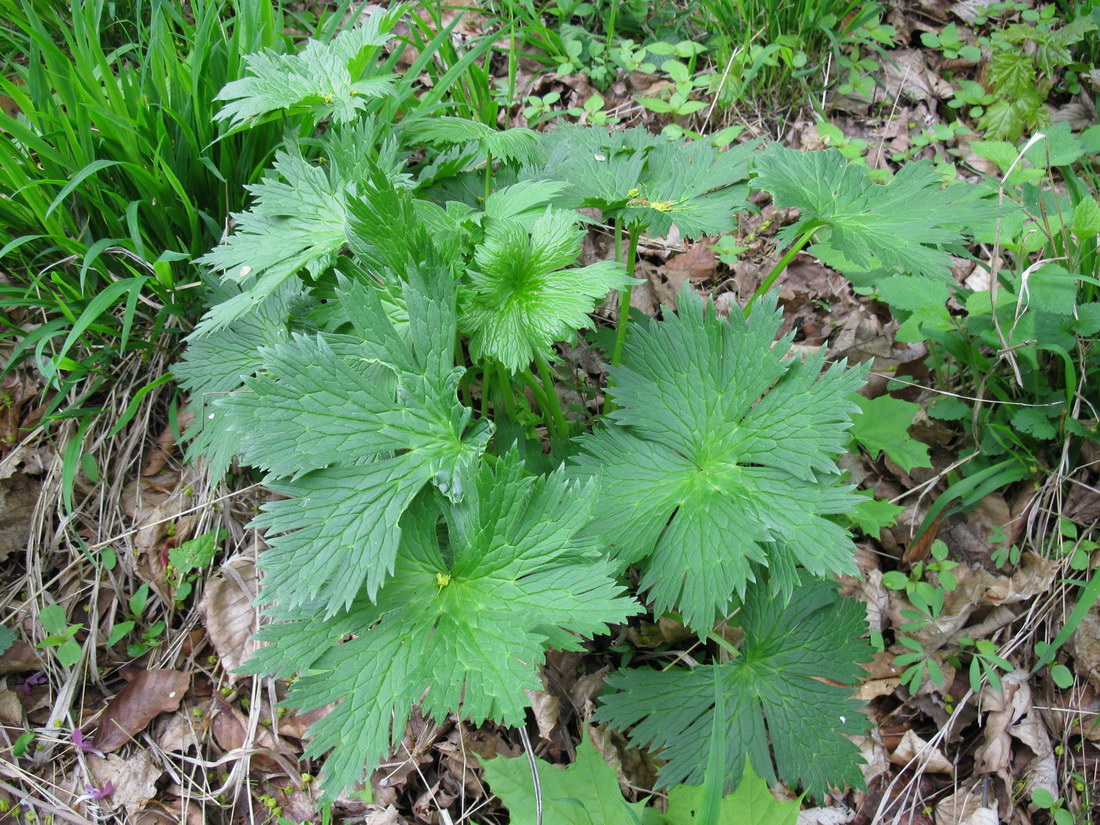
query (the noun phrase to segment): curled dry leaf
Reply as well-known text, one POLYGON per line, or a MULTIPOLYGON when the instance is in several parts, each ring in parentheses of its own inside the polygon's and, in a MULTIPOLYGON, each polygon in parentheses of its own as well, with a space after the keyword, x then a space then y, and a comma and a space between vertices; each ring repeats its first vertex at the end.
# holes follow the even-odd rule
POLYGON ((0 657, 0 675, 42 670, 42 664, 35 649, 20 638, 0 657))
POLYGON ((110 703, 100 723, 92 743, 95 749, 109 753, 116 750, 142 730, 159 714, 176 710, 188 688, 190 680, 189 674, 179 671, 163 669, 153 669, 139 672, 110 703))
POLYGON ((545 690, 528 690, 524 691, 528 697, 538 728, 540 738, 549 741, 553 732, 559 721, 560 709, 560 699, 545 690))
POLYGON ((237 556, 227 561, 220 571, 207 583, 201 607, 208 636, 223 665, 230 684, 244 677, 234 672, 259 647, 252 637, 258 629, 258 614, 254 604, 258 587, 258 573, 252 560, 243 556, 237 556))
POLYGON ((112 782, 113 792, 96 803, 100 806, 112 811, 123 807, 130 813, 135 813, 157 794, 156 783, 163 771, 147 750, 139 750, 124 758, 113 753, 105 758, 89 755, 87 763, 92 786, 101 788, 112 782))
POLYGON ((915 761, 917 765, 923 766, 926 771, 934 773, 954 774, 954 766, 943 754, 938 748, 932 746, 910 729, 905 731, 899 744, 889 756, 890 763, 903 766, 915 761))
POLYGON ((983 744, 978 747, 975 753, 975 773, 996 773, 1007 781, 1011 781, 1009 770, 1012 748, 1008 729, 1027 712, 1031 705, 1031 691, 1028 684, 1029 672, 1022 670, 1016 670, 1001 677, 1002 690, 996 692, 990 684, 984 687, 981 694, 981 707, 990 711, 986 718, 983 744))
POLYGON ((13 690, 4 689, 0 691, 0 722, 6 725, 15 726, 21 725, 23 718, 23 708, 18 696, 13 690))
MULTIPOLYGON (((935 815, 936 825, 1000 825, 995 807, 984 807, 980 788, 967 788, 963 787, 945 798, 936 806, 935 815)), ((996 806, 994 795, 990 794, 990 805, 996 806)))
POLYGON ((1075 668, 1079 674, 1083 675, 1095 689, 1100 689, 1100 610, 1094 607, 1085 616, 1071 638, 1071 647, 1074 657, 1075 668))
POLYGON ((26 547, 32 527, 33 516, 39 493, 40 485, 38 481, 21 473, 17 473, 6 479, 0 480, 0 562, 12 554, 22 552, 26 547))

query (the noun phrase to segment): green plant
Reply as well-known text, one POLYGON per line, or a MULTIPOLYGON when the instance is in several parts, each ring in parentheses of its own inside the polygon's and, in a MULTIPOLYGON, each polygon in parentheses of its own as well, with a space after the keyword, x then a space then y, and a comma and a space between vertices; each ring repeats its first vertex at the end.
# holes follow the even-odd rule
MULTIPOLYGON (((612 677, 600 714, 639 744, 664 748, 663 784, 702 783, 710 811, 741 781, 747 760, 766 779, 780 778, 817 796, 840 782, 860 783, 855 746, 841 735, 867 729, 850 691, 869 652, 863 611, 822 578, 855 569, 846 527, 868 501, 842 482, 835 460, 848 444, 863 370, 791 353, 791 338, 775 339, 781 319, 769 288, 806 244, 872 286, 900 276, 946 280, 950 258, 973 222, 1000 214, 979 187, 943 187, 927 164, 908 166, 882 186, 833 151, 805 154, 745 145, 720 153, 704 141, 673 141, 641 132, 569 127, 533 138, 424 109, 396 128, 364 111, 314 134, 290 135, 257 197, 232 234, 204 260, 223 276, 205 290, 210 307, 176 373, 198 409, 189 454, 210 456, 218 475, 238 456, 280 497, 266 504, 253 526, 268 531, 261 599, 271 620, 247 672, 297 673, 287 704, 307 708, 338 704, 312 731, 311 756, 328 752, 325 787, 348 787, 385 756, 418 701, 427 716, 520 723, 545 650, 600 645, 599 634, 643 611, 632 584, 655 613, 685 624, 705 645, 696 668, 625 668, 612 677), (770 192, 777 206, 799 206, 802 217, 779 236, 785 254, 744 311, 722 319, 688 287, 660 321, 620 314, 615 326, 588 336, 610 370, 607 387, 585 387, 559 359, 558 344, 574 342, 600 298, 613 291, 626 309, 643 235, 727 235, 752 186, 770 192), (584 220, 614 226, 616 259, 577 267, 584 220), (821 746, 812 760, 797 744, 809 735, 821 746), (743 638, 735 645, 719 624, 735 624, 743 638)), ((935 559, 941 581, 951 574, 946 559, 935 559)))
POLYGON ((1060 797, 1056 798, 1050 791, 1044 788, 1035 788, 1031 794, 1031 802, 1035 807, 1048 813, 1055 825, 1074 825, 1077 821, 1076 817, 1064 807, 1064 800, 1060 797))
POLYGON ((82 658, 82 651, 81 646, 73 637, 85 626, 81 623, 69 625, 64 611, 59 605, 51 604, 41 608, 39 620, 48 635, 36 646, 43 648, 49 647, 54 649, 59 662, 66 667, 71 667, 77 664, 82 658))
MULTIPOLYGON (((145 611, 148 601, 150 586, 146 581, 136 590, 127 602, 128 609, 125 614, 126 619, 113 626, 106 643, 107 647, 112 647, 134 632, 145 611)), ((126 649, 127 655, 134 658, 142 656, 149 650, 158 645, 167 628, 167 623, 159 619, 135 637, 136 640, 129 643, 126 649)))
POLYGON ((174 588, 173 599, 178 604, 184 602, 192 593, 200 572, 209 567, 220 544, 227 537, 223 529, 198 536, 170 549, 168 558, 169 566, 167 574, 174 588))
POLYGON ((951 60, 960 58, 976 63, 981 59, 981 50, 975 43, 966 43, 960 36, 957 25, 953 23, 949 23, 938 32, 923 32, 920 37, 922 44, 926 47, 940 51, 946 59, 951 60))

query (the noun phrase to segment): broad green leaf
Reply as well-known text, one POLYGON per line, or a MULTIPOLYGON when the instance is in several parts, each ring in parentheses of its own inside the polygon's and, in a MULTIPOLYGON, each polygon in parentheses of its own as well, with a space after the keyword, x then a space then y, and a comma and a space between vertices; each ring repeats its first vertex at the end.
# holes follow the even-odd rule
POLYGON ((824 356, 788 357, 790 338, 774 343, 781 319, 773 298, 758 302, 749 319, 719 320, 688 287, 680 294, 680 312, 661 323, 637 329, 627 341, 623 365, 612 370, 610 392, 618 405, 609 427, 584 437, 574 467, 579 475, 600 478, 598 517, 592 528, 605 534, 622 563, 643 563, 641 583, 658 613, 676 607, 695 631, 704 632, 727 612, 731 599, 755 579, 753 564, 770 566, 773 591, 790 595, 797 563, 818 577, 855 569, 847 532, 825 516, 850 511, 858 501, 849 487, 836 484, 836 458, 844 451, 855 406, 848 398, 862 383, 865 370, 836 364, 823 371, 824 356))
POLYGON ((244 58, 245 70, 252 75, 228 83, 214 99, 227 102, 215 116, 216 120, 228 120, 235 128, 275 111, 308 108, 316 118, 330 117, 338 124, 352 122, 370 99, 394 92, 393 75, 371 75, 363 60, 364 52, 374 53, 388 41, 390 29, 404 10, 400 5, 387 12, 376 12, 366 17, 360 24, 337 35, 330 44, 311 39, 299 54, 283 55, 268 51, 248 55, 244 58))
MULTIPOLYGON (((767 784, 753 773, 749 760, 745 760, 744 775, 736 790, 723 798, 715 825, 796 825, 800 809, 798 800, 780 801, 773 796, 767 784)), ((668 812, 664 817, 665 825, 706 825, 698 816, 704 786, 677 785, 669 790, 668 812)))
POLYGON ((771 597, 766 587, 750 586, 738 619, 744 635, 737 657, 726 663, 667 670, 643 668, 619 671, 611 676, 596 718, 626 733, 632 745, 659 749, 659 758, 667 760, 658 775, 663 786, 703 783, 716 698, 716 676, 726 710, 727 781, 735 787, 741 780, 747 759, 767 782, 782 781, 820 799, 831 786, 862 786, 858 748, 842 735, 863 733, 869 722, 850 693, 865 673, 858 664, 871 658, 870 647, 858 638, 867 632, 864 605, 838 597, 834 583, 812 580, 798 587, 795 598, 787 605, 771 597))
POLYGON ((859 395, 856 399, 862 413, 855 417, 852 429, 852 438, 866 449, 873 461, 883 452, 907 473, 917 467, 932 467, 928 446, 912 437, 908 431, 921 405, 884 395, 870 400, 859 395))
POLYGON ((252 526, 268 530, 272 547, 259 560, 266 574, 261 599, 288 607, 322 599, 328 616, 351 603, 364 584, 372 598, 392 568, 400 539, 400 516, 423 486, 430 483, 455 500, 462 497, 490 433, 482 424, 470 428, 471 411, 458 402, 456 391, 461 372, 451 367, 450 350, 455 334, 454 295, 450 272, 437 272, 430 284, 417 277, 404 290, 410 321, 404 332, 393 326, 374 292, 350 285, 337 295, 367 319, 364 339, 298 335, 264 351, 264 372, 246 380, 247 392, 236 393, 215 404, 226 412, 246 461, 271 473, 266 485, 289 498, 269 502, 252 526))
POLYGON ((471 353, 476 360, 491 355, 513 373, 526 368, 534 358, 552 356, 552 343, 570 338, 575 331, 592 325, 587 313, 611 290, 622 288, 630 283, 621 264, 604 260, 581 268, 568 269, 578 258, 583 230, 576 228, 574 212, 548 209, 535 222, 529 234, 517 221, 502 219, 491 222, 484 243, 477 248, 468 284, 461 302, 461 325, 469 331, 471 353))
POLYGON ((247 666, 248 672, 300 672, 286 703, 305 710, 341 702, 310 730, 309 756, 331 752, 323 769, 325 786, 339 791, 373 769, 402 735, 411 705, 419 703, 425 714, 441 722, 457 711, 476 725, 488 719, 510 725, 523 724, 527 690, 539 689, 538 669, 547 647, 580 650, 581 639, 602 633, 641 609, 613 579, 611 565, 599 558, 592 540, 577 536, 590 517, 593 500, 590 488, 567 481, 560 472, 535 479, 524 475, 519 457, 514 452, 499 459, 496 469, 484 463, 461 502, 454 503, 431 491, 422 492, 403 516, 394 573, 372 602, 361 593, 348 612, 324 619, 317 604, 277 608, 283 622, 265 627, 259 637, 274 644, 260 650, 247 666))
POLYGON ((875 289, 881 299, 893 307, 910 311, 915 311, 931 307, 942 307, 950 297, 950 292, 946 284, 917 276, 896 275, 876 281, 875 289))
POLYGON ((1032 88, 1036 81, 1035 70, 1030 57, 1021 50, 998 50, 990 60, 988 80, 995 85, 998 92, 1007 97, 1020 97, 1032 88))
MULTIPOLYGON (((644 801, 629 804, 623 797, 615 769, 607 764, 593 745, 586 737, 577 747, 575 761, 566 768, 536 759, 543 806, 543 822, 559 825, 660 825, 664 817, 655 809, 646 807, 644 801)), ((508 758, 498 757, 491 759, 480 759, 490 790, 508 808, 510 825, 536 825, 536 801, 532 774, 527 756, 508 758)))
POLYGON ((748 209, 746 180, 749 158, 756 144, 744 144, 721 153, 705 141, 691 142, 670 142, 637 129, 613 133, 605 129, 576 127, 555 130, 546 139, 550 156, 537 176, 566 181, 571 185, 562 204, 598 208, 608 217, 621 219, 627 226, 636 225, 651 235, 665 235, 674 224, 686 238, 720 234, 731 229, 734 214, 748 209))
POLYGON ((5 626, 0 625, 0 655, 3 655, 7 650, 11 648, 18 639, 18 634, 13 630, 5 626))
POLYGON ((1085 196, 1078 203, 1074 209, 1071 226, 1074 235, 1081 241, 1100 233, 1100 204, 1093 198, 1085 196))
POLYGON ((521 128, 499 130, 478 122, 451 116, 433 116, 412 121, 402 125, 404 133, 412 140, 448 145, 470 143, 477 143, 482 153, 510 162, 526 163, 533 159, 537 151, 538 135, 532 130, 521 128))
POLYGON ((920 162, 905 164, 887 184, 873 183, 868 167, 851 163, 835 149, 807 152, 791 150, 774 145, 758 157, 755 187, 770 192, 777 207, 798 207, 801 219, 779 232, 781 242, 790 243, 815 226, 827 227, 827 234, 819 234, 814 240, 831 247, 858 269, 871 269, 877 266, 901 273, 950 280, 950 258, 945 248, 959 245, 975 226, 993 221, 1000 212, 995 203, 979 199, 985 192, 978 187, 962 184, 944 187, 932 164, 920 162))

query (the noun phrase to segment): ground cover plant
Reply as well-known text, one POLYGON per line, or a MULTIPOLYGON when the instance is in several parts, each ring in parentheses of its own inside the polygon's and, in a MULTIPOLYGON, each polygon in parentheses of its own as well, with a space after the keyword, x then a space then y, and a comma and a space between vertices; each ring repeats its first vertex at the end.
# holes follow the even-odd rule
MULTIPOLYGON (((881 136, 833 109, 891 92, 891 63, 871 59, 848 89, 820 90, 810 119, 783 126, 786 149, 749 122, 726 128, 710 49, 678 38, 700 19, 646 20, 643 4, 491 5, 483 18, 435 5, 367 11, 308 39, 311 17, 275 50, 240 55, 236 75, 209 89, 209 117, 224 140, 271 140, 221 232, 173 266, 195 304, 165 314, 192 332, 168 376, 162 347, 72 384, 108 410, 59 452, 29 441, 0 456, 0 489, 9 513, 37 494, 31 544, 0 562, 19 572, 1 598, 0 669, 23 673, 0 684, 4 815, 14 789, 31 788, 18 814, 236 822, 760 822, 829 821, 1087 821, 1095 775, 1090 639, 1095 635, 1095 379, 1095 130, 1068 123, 1010 143, 925 117, 900 90, 881 136), (537 72, 540 37, 580 21, 585 42, 604 44, 573 67, 607 71, 598 94, 584 76, 537 72)), ((1016 24, 1057 32, 1072 15, 1013 7, 923 30, 895 9, 881 17, 908 68, 974 61, 973 35, 1016 24)), ((5 432, 18 433, 40 380, 28 362, 8 369, 5 432)), ((121 60, 144 35, 125 21, 102 31, 121 60)), ((824 65, 855 48, 841 20, 824 65)))

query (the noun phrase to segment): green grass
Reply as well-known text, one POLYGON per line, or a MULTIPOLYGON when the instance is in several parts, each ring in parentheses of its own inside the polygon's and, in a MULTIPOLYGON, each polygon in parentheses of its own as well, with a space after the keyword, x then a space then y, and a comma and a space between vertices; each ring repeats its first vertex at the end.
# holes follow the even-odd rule
MULTIPOLYGON (((78 396, 88 398, 119 356, 131 348, 152 346, 171 318, 187 312, 195 274, 188 261, 209 249, 223 234, 229 212, 243 208, 247 195, 244 185, 256 181, 282 138, 284 123, 223 136, 214 120, 214 94, 241 73, 243 55, 264 48, 284 50, 292 45, 280 6, 267 0, 198 0, 188 6, 157 0, 115 6, 99 0, 81 0, 68 6, 24 0, 0 0, 0 49, 7 57, 0 90, 12 103, 0 117, 0 263, 7 277, 0 289, 0 336, 16 341, 8 369, 31 355, 56 393, 52 413, 65 402, 63 413, 81 415, 88 408, 71 400, 71 389, 89 377, 78 396)), ((334 31, 338 16, 312 22, 322 33, 334 31)))
POLYGON ((820 92, 821 78, 809 78, 822 72, 822 63, 832 54, 834 69, 842 44, 863 26, 878 19, 880 7, 855 0, 698 0, 700 26, 711 33, 714 58, 723 80, 718 95, 722 103, 734 103, 747 98, 790 106, 809 88, 820 92))

